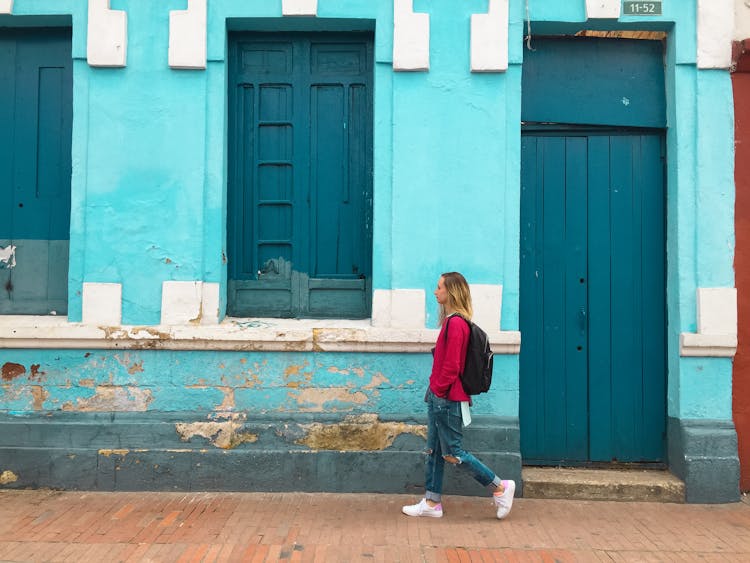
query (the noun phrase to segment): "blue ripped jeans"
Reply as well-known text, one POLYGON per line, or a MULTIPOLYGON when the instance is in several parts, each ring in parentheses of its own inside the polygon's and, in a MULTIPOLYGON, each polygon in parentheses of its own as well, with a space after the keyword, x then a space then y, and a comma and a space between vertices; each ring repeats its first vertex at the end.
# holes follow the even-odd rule
POLYGON ((425 485, 426 491, 425 498, 437 502, 441 500, 445 462, 444 456, 451 456, 459 460, 453 465, 470 473, 474 479, 484 486, 496 488, 501 482, 495 473, 470 453, 463 449, 462 441, 463 437, 462 430, 461 403, 438 397, 429 389, 425 398, 428 404, 428 418, 427 457, 425 475, 425 485))

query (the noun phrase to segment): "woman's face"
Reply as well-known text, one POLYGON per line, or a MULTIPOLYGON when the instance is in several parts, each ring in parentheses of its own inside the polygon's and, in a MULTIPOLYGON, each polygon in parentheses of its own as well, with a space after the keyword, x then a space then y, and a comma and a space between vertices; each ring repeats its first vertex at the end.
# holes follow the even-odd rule
POLYGON ((448 304, 449 296, 446 288, 444 282, 444 278, 441 276, 438 281, 436 290, 434 292, 437 301, 440 305, 447 306, 448 304))

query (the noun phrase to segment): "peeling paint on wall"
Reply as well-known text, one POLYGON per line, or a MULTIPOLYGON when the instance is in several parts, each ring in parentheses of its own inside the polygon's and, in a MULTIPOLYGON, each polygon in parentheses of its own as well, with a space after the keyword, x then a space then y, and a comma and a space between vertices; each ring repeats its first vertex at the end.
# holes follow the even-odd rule
POLYGON ((30 367, 30 372, 29 379, 40 381, 46 374, 46 372, 40 370, 40 364, 32 364, 30 367))
POLYGON ((0 485, 3 485, 15 482, 18 480, 18 476, 11 471, 5 469, 0 475, 0 485))
POLYGON ((0 247, 0 263, 4 263, 8 269, 14 268, 16 264, 15 256, 16 246, 10 245, 4 248, 0 247))
POLYGON ((127 449, 99 449, 98 454, 105 457, 109 457, 113 455, 125 456, 131 451, 127 449))
POLYGON ((142 344, 134 345, 132 349, 154 349, 157 345, 157 341, 167 341, 172 339, 170 333, 158 330, 148 326, 138 326, 130 328, 110 327, 102 326, 101 329, 105 334, 105 339, 119 339, 126 338, 143 339, 142 344))
POLYGON ((224 394, 224 398, 222 402, 218 407, 218 410, 223 411, 232 411, 235 407, 235 401, 234 388, 225 386, 217 388, 224 394))
POLYGON ((45 402, 49 396, 49 394, 42 386, 38 385, 31 386, 31 392, 33 399, 33 407, 35 411, 43 410, 45 402))
POLYGON ((398 436, 406 433, 415 435, 426 439, 427 429, 425 425, 415 425, 398 422, 379 422, 377 415, 368 414, 346 418, 343 422, 331 424, 314 423, 302 426, 306 432, 305 437, 296 442, 318 450, 353 451, 374 451, 383 450, 391 446, 398 436))
POLYGON ((381 373, 374 374, 369 383, 364 386, 363 385, 363 389, 372 390, 376 389, 382 385, 386 384, 390 384, 390 380, 381 373))
POLYGON ((99 412, 120 411, 130 412, 139 411, 146 411, 153 398, 151 390, 131 386, 127 387, 101 386, 96 386, 95 393, 92 397, 85 399, 78 398, 75 405, 69 401, 61 406, 63 411, 99 412))
POLYGON ((126 353, 121 357, 117 354, 113 357, 124 367, 125 367, 130 375, 134 375, 136 373, 141 373, 144 371, 143 366, 143 360, 137 361, 131 360, 131 355, 126 353))
POLYGON ((3 380, 10 381, 26 373, 26 370, 24 366, 19 364, 10 362, 5 362, 0 371, 3 380))
POLYGON ((258 435, 247 432, 239 432, 238 430, 242 428, 241 424, 231 421, 224 422, 207 422, 179 423, 175 424, 175 428, 182 441, 188 441, 195 436, 206 438, 215 446, 222 449, 232 449, 243 443, 255 443, 258 439, 258 435))
POLYGON ((296 402, 300 412, 322 412, 326 411, 335 412, 338 410, 348 410, 346 406, 362 405, 368 403, 368 397, 365 393, 347 388, 335 387, 331 388, 311 388, 301 389, 288 394, 296 402), (331 405, 331 403, 337 403, 342 405, 343 409, 331 405))

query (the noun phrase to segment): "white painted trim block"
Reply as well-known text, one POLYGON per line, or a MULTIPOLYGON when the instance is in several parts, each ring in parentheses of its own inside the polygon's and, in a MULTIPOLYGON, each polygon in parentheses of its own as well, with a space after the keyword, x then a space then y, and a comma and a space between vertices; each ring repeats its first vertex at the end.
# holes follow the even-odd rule
MULTIPOLYGON (((0 315, 0 349, 104 349, 111 350, 134 349, 258 351, 298 351, 406 353, 429 353, 438 336, 438 329, 397 329, 372 327, 369 320, 261 319, 226 319, 219 324, 208 326, 193 324, 156 327, 140 326, 123 326, 116 328, 69 323, 65 317, 0 315)), ((516 331, 498 331, 487 333, 494 354, 519 354, 521 335, 516 331)))
POLYGON ((211 325, 218 324, 219 320, 220 286, 219 283, 202 283, 201 325, 211 325))
POLYGON ((586 0, 586 19, 618 19, 621 15, 621 0, 586 0))
POLYGON ((696 297, 697 305, 697 326, 699 334, 726 335, 737 335, 737 288, 698 288, 696 297))
POLYGON ((380 327, 385 328, 390 327, 391 323, 392 293, 390 290, 374 290, 373 295, 372 304, 371 323, 373 327, 380 327))
POLYGON ((162 287, 161 325, 180 325, 199 322, 201 318, 202 294, 202 282, 192 281, 164 281, 162 287))
POLYGON ((373 294, 372 316, 371 323, 373 327, 404 329, 424 329, 426 321, 425 302, 425 291, 420 289, 398 289, 394 290, 375 290, 373 294))
POLYGON ((488 14, 472 14, 471 19, 471 72, 499 72, 506 71, 508 67, 508 37, 509 13, 508 0, 490 0, 488 14))
POLYGON ((734 29, 734 0, 698 0, 697 11, 697 68, 702 69, 729 69, 732 61, 732 40, 734 29))
POLYGON ((391 328, 416 329, 421 329, 425 328, 426 319, 425 304, 425 294, 424 290, 418 289, 398 289, 392 290, 391 301, 392 305, 391 310, 391 328))
POLYGON ((732 357, 736 354, 737 340, 737 288, 698 288, 696 292, 697 322, 697 333, 681 333, 680 338, 680 356, 725 357, 732 357))
POLYGON ((84 282, 82 292, 82 323, 86 325, 111 326, 120 326, 122 322, 122 285, 118 283, 102 283, 84 282))
POLYGON ((317 0, 282 0, 282 16, 317 16, 317 0))
POLYGON ((120 10, 110 10, 110 0, 88 0, 87 56, 88 64, 95 67, 125 67, 127 58, 127 12, 120 10))
POLYGON ((487 332, 495 332, 500 330, 502 299, 502 285, 480 285, 470 284, 470 289, 474 314, 473 321, 487 332))
POLYGON ((750 38, 750 0, 735 0, 735 16, 733 40, 736 41, 741 41, 750 38))
POLYGON ((738 341, 737 336, 727 335, 706 335, 690 333, 682 333, 680 336, 680 355, 683 357, 735 357, 738 341))
POLYGON ((430 19, 429 13, 413 13, 413 0, 394 0, 393 69, 397 71, 418 71, 429 70, 430 19))
POLYGON ((13 0, 0 0, 0 14, 11 14, 12 12, 13 4, 13 0))
POLYGON ((187 10, 172 10, 169 17, 170 25, 168 57, 169 67, 179 69, 205 69, 207 58, 207 0, 188 0, 187 10))

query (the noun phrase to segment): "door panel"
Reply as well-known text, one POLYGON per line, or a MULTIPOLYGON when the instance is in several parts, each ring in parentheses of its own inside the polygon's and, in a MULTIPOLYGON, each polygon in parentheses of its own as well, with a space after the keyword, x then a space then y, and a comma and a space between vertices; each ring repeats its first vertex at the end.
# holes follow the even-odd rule
POLYGON ((372 172, 372 39, 357 35, 294 35, 267 39, 261 34, 235 37, 233 44, 234 77, 229 103, 236 108, 230 129, 231 161, 229 228, 229 314, 240 316, 265 316, 368 317, 370 308, 372 172))
POLYGON ((660 134, 622 134, 525 134, 522 144, 521 315, 522 338, 521 373, 522 450, 526 463, 652 462, 664 459, 665 399, 665 350, 664 203, 662 141, 660 134))
POLYGON ((585 291, 579 281, 586 268, 586 224, 585 219, 586 185, 580 176, 585 175, 586 149, 585 138, 545 137, 524 137, 522 153, 522 259, 521 282, 523 293, 521 329, 523 339, 521 365, 525 386, 537 389, 539 393, 522 393, 522 429, 526 455, 538 457, 540 451, 552 457, 585 460, 587 453, 587 423, 585 379, 586 375, 585 338, 585 291), (533 420, 535 424, 527 426, 527 419, 533 420))
POLYGON ((15 246, 15 268, 0 262, 0 314, 66 314, 71 174, 72 102, 72 66, 70 29, 35 29, 13 30, 0 30, 0 108, 3 126, 0 133, 0 247, 15 246))

